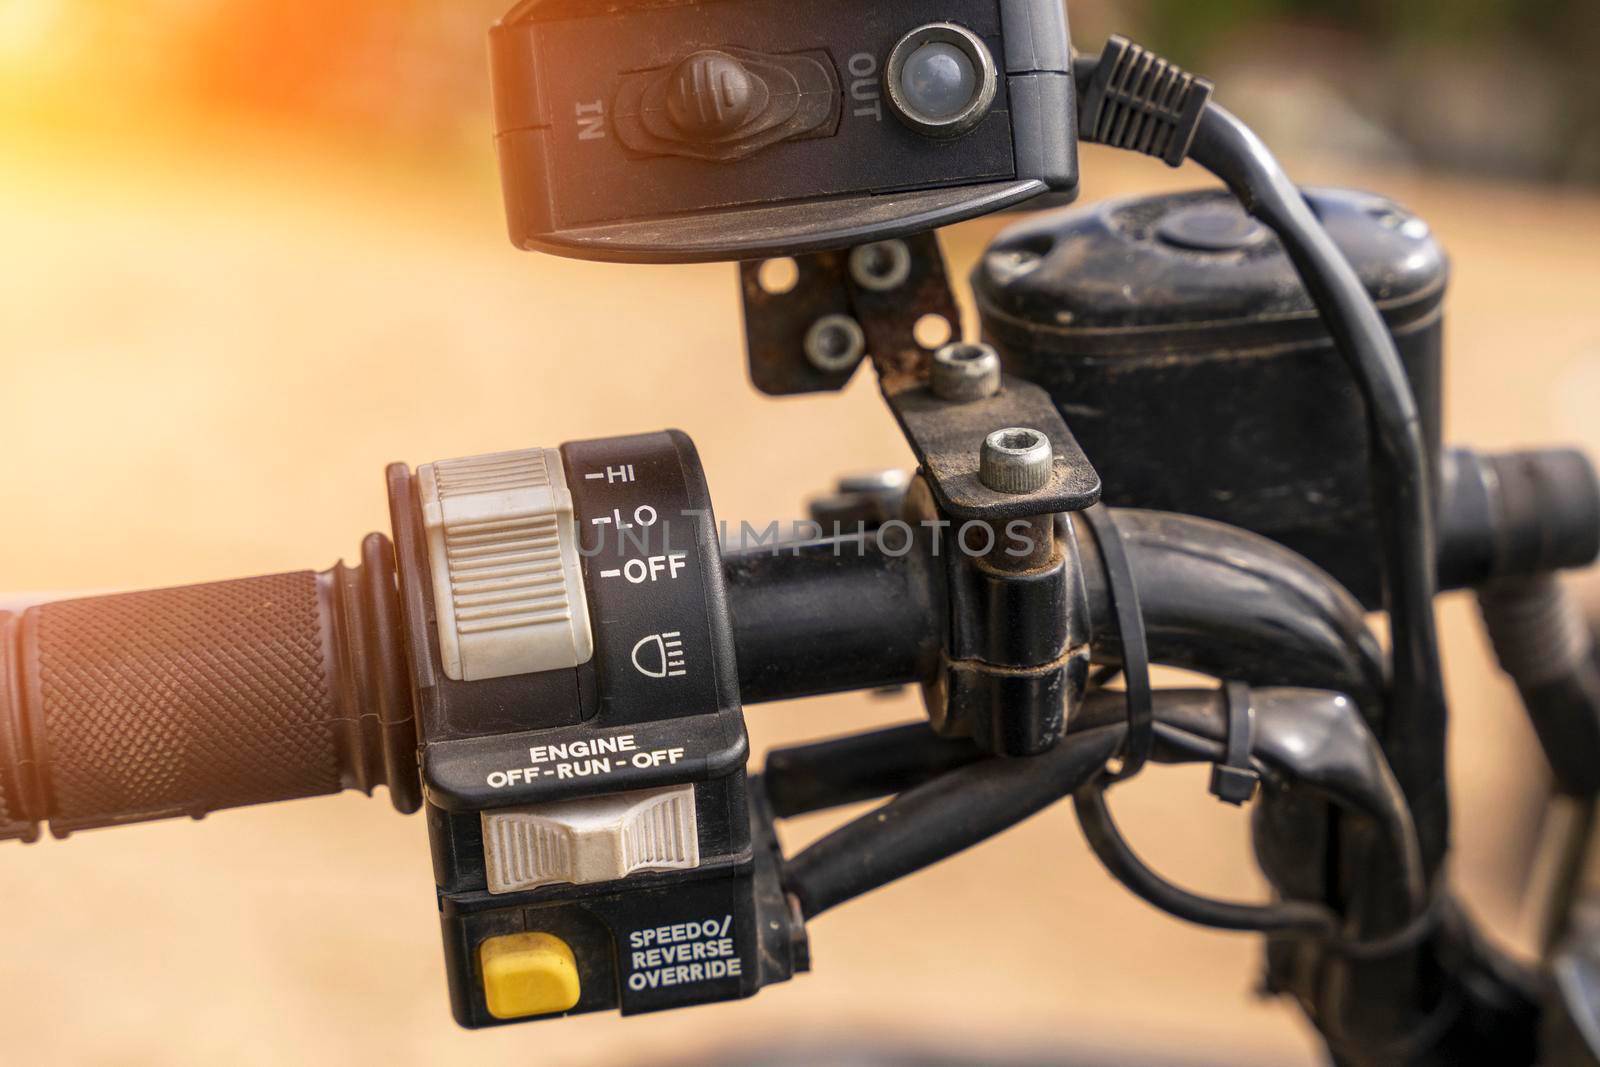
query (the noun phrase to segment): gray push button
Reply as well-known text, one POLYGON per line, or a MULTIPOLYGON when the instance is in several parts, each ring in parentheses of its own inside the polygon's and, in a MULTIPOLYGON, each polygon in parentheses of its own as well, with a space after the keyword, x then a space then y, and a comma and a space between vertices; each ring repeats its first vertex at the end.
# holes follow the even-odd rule
POLYGON ((957 136, 975 127, 989 111, 997 92, 998 76, 994 58, 983 41, 969 30, 954 23, 934 23, 917 28, 906 35, 894 46, 885 69, 885 90, 892 108, 904 124, 927 136, 944 138, 957 136))
POLYGON ((974 97, 978 82, 977 69, 971 58, 959 48, 946 42, 935 41, 920 46, 908 56, 901 70, 900 84, 904 100, 916 112, 931 119, 947 121, 958 116, 967 109, 974 97))

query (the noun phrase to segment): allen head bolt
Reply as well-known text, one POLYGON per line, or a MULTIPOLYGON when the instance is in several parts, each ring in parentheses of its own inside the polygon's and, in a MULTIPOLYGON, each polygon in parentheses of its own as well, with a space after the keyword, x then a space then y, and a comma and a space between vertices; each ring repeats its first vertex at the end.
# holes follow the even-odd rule
POLYGON ((965 402, 989 398, 998 393, 1001 385, 1001 368, 998 354, 992 346, 981 343, 958 343, 941 347, 932 358, 930 384, 935 394, 946 401, 965 402))
POLYGON ((996 431, 985 439, 980 455, 980 481, 990 489, 1001 493, 1024 494, 1038 491, 1049 483, 1054 469, 1054 453, 1049 437, 1035 429, 1014 427, 996 431))

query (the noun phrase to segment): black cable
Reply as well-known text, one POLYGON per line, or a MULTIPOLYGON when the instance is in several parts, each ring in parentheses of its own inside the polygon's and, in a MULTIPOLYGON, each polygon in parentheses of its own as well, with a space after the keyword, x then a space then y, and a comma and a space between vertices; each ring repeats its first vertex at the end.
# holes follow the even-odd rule
POLYGON ((1299 934, 1331 939, 1338 930, 1338 917, 1324 905, 1297 901, 1280 901, 1264 904, 1242 904, 1199 896, 1170 883, 1143 863, 1117 828, 1105 800, 1106 779, 1099 779, 1075 791, 1073 802, 1083 834, 1100 861, 1124 887, 1167 914, 1207 927, 1225 930, 1299 934))
POLYGON ((1128 732, 1121 755, 1121 766, 1115 773, 1116 780, 1126 780, 1138 774, 1149 760, 1154 746, 1154 713, 1149 669, 1150 660, 1137 584, 1124 540, 1111 511, 1103 505, 1095 505, 1082 513, 1098 546, 1122 650, 1120 666, 1125 678, 1125 695, 1128 732))
POLYGON ((1375 480, 1384 546, 1386 606, 1391 618, 1393 653, 1392 702, 1384 732, 1385 749, 1412 807, 1430 872, 1445 852, 1449 815, 1444 791, 1446 714, 1433 605, 1437 568, 1429 471, 1419 413, 1393 339, 1369 293, 1296 187, 1260 139, 1232 114, 1213 103, 1205 107, 1188 156, 1221 179, 1249 212, 1277 234, 1360 387, 1373 431, 1375 480))
MULTIPOLYGON (((1396 900, 1395 926, 1374 939, 1338 941, 1333 950, 1350 959, 1384 958, 1406 950, 1433 925, 1424 915, 1432 910, 1414 829, 1402 795, 1373 736, 1355 708, 1337 694, 1295 689, 1268 689, 1240 694, 1257 710, 1257 728, 1248 769, 1274 783, 1289 782, 1318 789, 1340 806, 1373 819, 1389 842, 1401 875, 1393 888, 1405 896, 1396 900)), ((1296 929, 1296 922, 1280 923, 1280 914, 1198 897, 1169 884, 1140 861, 1120 835, 1103 803, 1087 795, 1106 790, 1113 782, 1104 776, 1086 783, 1075 798, 1084 832, 1109 871, 1138 896, 1189 921, 1229 929, 1296 929)), ((1217 691, 1164 690, 1158 694, 1158 759, 1164 763, 1198 761, 1217 763, 1229 759, 1230 701, 1217 691)), ((1121 710, 1108 694, 1092 694, 1074 717, 1079 729, 1115 723, 1121 710)), ((1303 932, 1316 934, 1315 924, 1308 919, 1303 932)))
POLYGON ((835 906, 954 855, 997 834, 1054 803, 1100 772, 1126 736, 1125 724, 1074 732, 1045 754, 1017 759, 991 758, 952 771, 916 787, 823 837, 785 863, 784 885, 808 920, 835 906))
MULTIPOLYGON (((957 853, 1000 832, 1067 795, 1106 788, 1105 761, 1123 748, 1128 733, 1123 693, 1102 691, 1090 694, 1076 712, 1071 733, 1052 752, 1024 759, 983 759, 905 787, 937 766, 978 757, 975 747, 937 740, 923 723, 893 728, 793 750, 768 772, 778 793, 812 794, 805 780, 818 772, 849 786, 854 800, 878 791, 905 789, 897 798, 836 830, 787 861, 784 882, 809 917, 957 853), (823 769, 830 760, 849 765, 842 774, 823 769)), ((1372 942, 1338 942, 1334 950, 1350 958, 1381 956, 1397 945, 1404 949, 1428 922, 1415 917, 1427 907, 1414 833, 1402 797, 1356 707, 1335 693, 1267 688, 1248 697, 1258 714, 1251 770, 1273 783, 1296 782, 1320 790, 1340 805, 1372 817, 1384 830, 1398 853, 1409 924, 1372 942)), ((1079 797, 1080 816, 1092 843, 1110 871, 1145 899, 1184 918, 1229 929, 1260 929, 1335 938, 1337 921, 1326 906, 1298 902, 1286 909, 1209 902, 1169 886, 1139 861, 1092 798, 1079 797)), ((1154 759, 1165 763, 1216 762, 1229 759, 1227 710, 1219 692, 1170 690, 1155 694, 1154 759)))
MULTIPOLYGON (((1305 558, 1260 535, 1198 517, 1133 509, 1114 509, 1115 520, 1137 582, 1142 621, 1151 662, 1218 677, 1239 678, 1256 687, 1299 686, 1342 692, 1358 702, 1373 722, 1381 721, 1388 682, 1387 655, 1367 625, 1365 611, 1349 592, 1305 558)), ((1073 523, 1089 604, 1091 652, 1096 663, 1112 664, 1122 659, 1119 633, 1097 541, 1085 523, 1073 523)))
POLYGON ((1250 687, 1243 682, 1232 680, 1224 683, 1222 691, 1225 697, 1228 725, 1224 759, 1214 764, 1210 784, 1211 793, 1226 803, 1241 805, 1254 798, 1261 778, 1251 759, 1256 734, 1256 714, 1250 687))
POLYGON ((1446 716, 1433 605, 1437 564, 1430 476, 1419 413, 1393 339, 1369 293, 1284 170, 1257 136, 1229 112, 1209 101, 1213 86, 1124 38, 1112 37, 1100 58, 1080 57, 1075 65, 1080 107, 1079 128, 1084 139, 1150 154, 1175 166, 1187 156, 1220 178, 1249 212, 1276 233, 1362 392, 1372 430, 1375 500, 1383 541, 1385 607, 1390 614, 1395 666, 1383 739, 1397 776, 1415 812, 1429 871, 1437 868, 1447 845, 1448 823, 1444 757, 1446 716))
MULTIPOLYGON (((1078 788, 1072 797, 1082 833, 1104 867, 1125 888, 1167 914, 1208 928, 1275 935, 1310 937, 1325 942, 1333 953, 1351 960, 1383 960, 1413 950, 1436 930, 1441 920, 1444 893, 1436 891, 1433 897, 1421 902, 1399 928, 1369 940, 1344 937, 1339 916, 1325 905, 1309 901, 1283 900, 1259 904, 1231 902, 1198 895, 1175 885, 1146 865, 1128 843, 1115 823, 1105 799, 1105 792, 1116 781, 1104 774, 1078 788)), ((1192 755, 1196 749, 1218 748, 1217 743, 1193 737, 1178 739, 1184 732, 1164 723, 1159 729, 1162 741, 1192 755)), ((1405 842, 1395 842, 1403 851, 1405 842)))
POLYGON ((988 755, 969 739, 952 739, 939 736, 926 721, 768 751, 761 778, 775 816, 787 818, 903 792, 965 765, 979 761, 988 755))

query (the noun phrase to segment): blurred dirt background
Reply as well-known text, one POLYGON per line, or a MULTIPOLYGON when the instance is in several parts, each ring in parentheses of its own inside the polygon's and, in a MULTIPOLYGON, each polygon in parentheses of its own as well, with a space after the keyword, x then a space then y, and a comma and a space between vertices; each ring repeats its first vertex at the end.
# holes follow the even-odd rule
MULTIPOLYGON (((0 445, 0 591, 88 590, 184 583, 328 564, 386 523, 382 465, 677 425, 698 441, 722 518, 761 521, 793 515, 838 472, 910 462, 865 378, 840 397, 775 402, 746 385, 732 267, 617 268, 524 256, 505 242, 483 104, 481 30, 500 5, 346 4, 111 3, 88 19, 83 4, 0 0, 0 445)), ((9 849, 0 859, 0 1062, 27 1064, 655 1064, 818 1042, 835 1050, 851 1040, 932 1048, 983 1064, 1011 1054, 1059 1060, 1075 1050, 1132 1050, 1153 1065, 1196 1055, 1223 1063, 1312 1064, 1312 1044, 1289 1007, 1255 1000, 1258 945, 1170 922, 1115 888, 1087 852, 1066 809, 1053 810, 982 848, 818 920, 812 931, 816 972, 747 1002, 622 1022, 610 1015, 472 1035, 448 1018, 423 824, 350 795, 9 849)), ((1447 396, 1449 439, 1489 448, 1561 442, 1600 450, 1600 198, 1542 164, 1495 166, 1496 180, 1443 172, 1447 157, 1395 131, 1300 70, 1223 97, 1286 132, 1298 178, 1388 192, 1429 220, 1455 256, 1447 396), (1336 98, 1346 134, 1329 144, 1305 131, 1300 110, 1336 98), (1364 151, 1363 129, 1388 130, 1364 151)), ((1511 690, 1492 668, 1470 604, 1454 596, 1441 607, 1455 720, 1456 881, 1495 935, 1526 949, 1530 930, 1520 899, 1532 857, 1544 774, 1511 690)), ((1153 773, 1120 795, 1119 816, 1148 858, 1182 881, 1234 896, 1260 892, 1240 818, 1206 796, 1202 772, 1153 773)), ((915 700, 846 696, 749 711, 754 748, 917 717, 915 700)), ((1203 177, 1088 151, 1085 199, 1204 184, 1203 177)), ((946 248, 960 276, 1001 222, 952 230, 946 248)), ((1253 12, 1250 32, 1297 40, 1296 25, 1253 12)), ((1096 4, 1078 25, 1116 25, 1114 5, 1096 4)), ((1390 52, 1375 44, 1349 62, 1389 63, 1390 52)), ((792 828, 801 842, 827 825, 814 819, 792 828)), ((1342 15, 1311 28, 1346 35, 1342 15)))

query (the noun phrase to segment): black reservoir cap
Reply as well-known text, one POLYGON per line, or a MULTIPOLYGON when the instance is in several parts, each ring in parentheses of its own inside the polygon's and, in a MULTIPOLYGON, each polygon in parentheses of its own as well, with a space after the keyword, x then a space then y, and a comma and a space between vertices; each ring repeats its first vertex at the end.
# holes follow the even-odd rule
MULTIPOLYGON (((1032 344, 1044 340, 1040 332, 1058 334, 1074 351, 1099 348, 1095 332, 1137 330, 1137 334, 1117 333, 1116 354, 1133 356, 1161 350, 1282 344, 1323 335, 1314 306, 1274 234, 1246 214, 1227 192, 1216 190, 1153 198, 1121 200, 1040 216, 1008 228, 992 243, 972 278, 988 331, 1006 341, 1019 330, 1033 333, 1032 344)), ((1430 314, 1440 304, 1448 274, 1448 259, 1425 222, 1385 197, 1357 192, 1313 189, 1305 194, 1338 246, 1345 253, 1394 330, 1430 314)))

